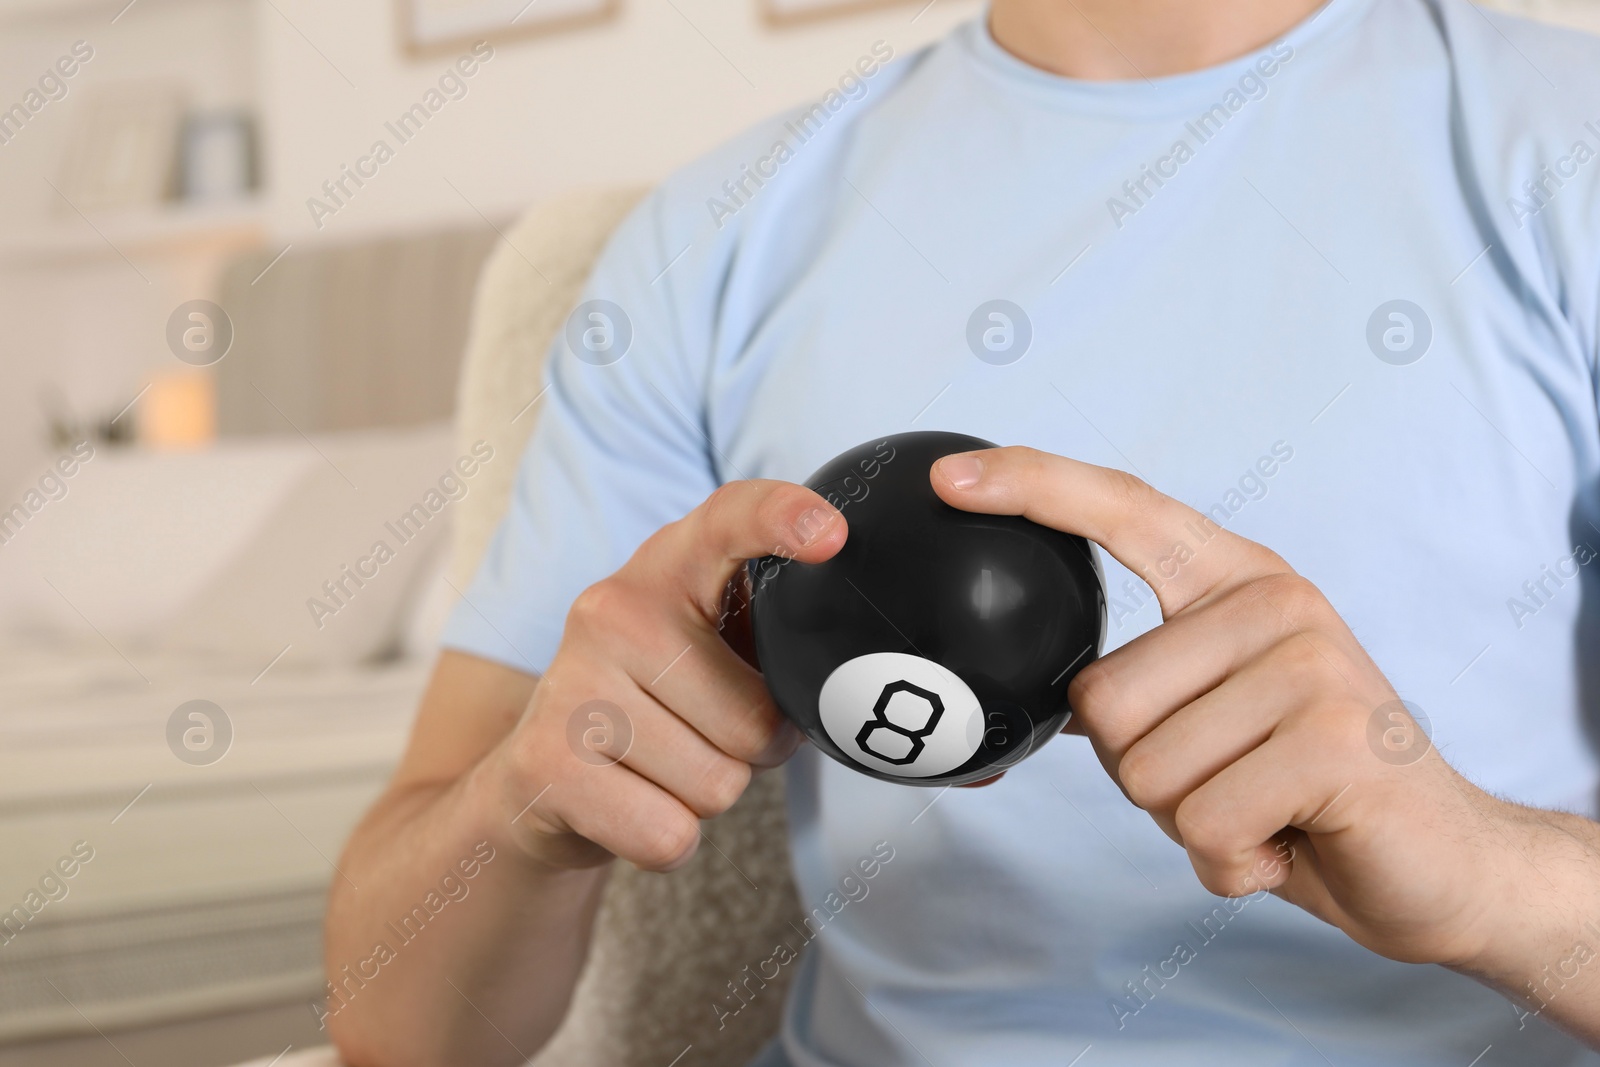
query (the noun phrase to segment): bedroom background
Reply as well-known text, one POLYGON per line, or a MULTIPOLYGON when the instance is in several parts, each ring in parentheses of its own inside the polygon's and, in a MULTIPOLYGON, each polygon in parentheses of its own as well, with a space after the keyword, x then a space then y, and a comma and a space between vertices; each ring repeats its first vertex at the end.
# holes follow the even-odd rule
MULTIPOLYGON (((527 208, 565 191, 645 186, 761 116, 822 94, 879 40, 904 55, 979 10, 975 0, 622 0, 0 0, 0 1067, 120 1064, 214 1067, 323 1044, 309 1001, 323 989, 318 947, 322 902, 342 840, 393 767, 454 590, 446 556, 452 505, 517 463, 454 439, 449 426, 477 271, 527 208)), ((1597 0, 1507 0, 1502 6, 1600 31, 1597 0)))

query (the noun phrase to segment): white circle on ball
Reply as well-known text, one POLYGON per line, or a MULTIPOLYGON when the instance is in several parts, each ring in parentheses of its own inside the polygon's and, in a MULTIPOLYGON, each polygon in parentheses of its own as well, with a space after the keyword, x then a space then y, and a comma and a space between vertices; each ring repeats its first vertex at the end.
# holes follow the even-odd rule
POLYGON ((983 713, 977 697, 959 676, 931 660, 905 653, 879 652, 850 659, 835 669, 825 681, 818 696, 819 716, 826 734, 849 758, 867 768, 901 777, 929 777, 949 773, 964 764, 979 750, 983 735, 983 713))

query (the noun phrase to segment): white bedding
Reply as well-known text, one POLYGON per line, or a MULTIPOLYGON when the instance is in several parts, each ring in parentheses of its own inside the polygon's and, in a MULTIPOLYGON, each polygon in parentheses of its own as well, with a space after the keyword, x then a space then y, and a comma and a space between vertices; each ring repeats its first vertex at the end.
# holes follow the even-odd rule
POLYGON ((324 898, 344 839, 393 770, 431 663, 433 633, 452 594, 441 576, 450 501, 434 509, 423 535, 399 543, 384 525, 406 513, 456 463, 446 427, 323 438, 238 442, 201 455, 100 454, 0 549, 0 1043, 53 1034, 107 1030, 319 995, 321 988, 320 932, 324 898), (399 553, 321 630, 309 627, 304 603, 327 577, 380 537, 394 540, 399 553), (185 762, 169 745, 169 718, 193 699, 213 702, 231 725, 232 743, 215 763, 185 762))
MULTIPOLYGON (((391 648, 416 581, 442 553, 454 503, 473 490, 473 479, 460 475, 459 461, 477 473, 475 458, 455 455, 448 425, 421 428, 227 442, 198 453, 166 453, 101 446, 60 484, 57 500, 33 495, 34 513, 18 510, 0 536, 0 636, 48 634, 70 641, 101 637, 140 662, 140 653, 183 650, 258 670, 288 646, 287 660, 303 664, 354 664, 391 648)), ((28 498, 21 485, 0 494, 0 505, 28 498)))
POLYGON ((51 901, 15 936, 0 945, 0 1041, 77 1030, 141 1023, 319 993, 322 902, 343 840, 387 777, 403 744, 428 666, 417 659, 367 667, 298 671, 275 668, 255 682, 236 673, 207 673, 192 662, 148 659, 139 663, 147 684, 112 650, 12 646, 0 654, 4 693, 0 714, 0 909, 11 909, 81 840, 94 850, 57 901, 51 901), (173 708, 198 695, 217 703, 233 723, 234 739, 227 755, 207 767, 184 764, 168 750, 164 730, 173 708))

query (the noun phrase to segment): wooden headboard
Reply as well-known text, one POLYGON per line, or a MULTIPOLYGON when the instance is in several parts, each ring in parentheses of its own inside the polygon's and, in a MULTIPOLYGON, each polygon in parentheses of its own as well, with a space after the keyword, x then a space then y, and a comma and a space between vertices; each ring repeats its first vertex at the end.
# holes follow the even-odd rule
POLYGON ((498 237, 493 229, 480 226, 317 246, 295 247, 274 264, 277 249, 248 254, 231 263, 223 274, 219 301, 234 323, 233 347, 217 366, 218 430, 222 435, 327 431, 417 424, 451 418, 474 289, 481 266, 498 237))

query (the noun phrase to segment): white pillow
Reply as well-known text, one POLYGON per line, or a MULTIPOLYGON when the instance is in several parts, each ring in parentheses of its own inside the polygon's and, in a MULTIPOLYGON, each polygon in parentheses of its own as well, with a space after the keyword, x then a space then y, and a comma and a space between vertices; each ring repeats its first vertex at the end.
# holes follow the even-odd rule
POLYGON ((398 643, 402 607, 413 602, 415 576, 430 565, 444 542, 452 500, 471 490, 476 460, 457 465, 448 425, 418 429, 229 441, 198 454, 100 450, 67 481, 68 493, 44 506, 0 552, 0 625, 97 641, 103 636, 136 659, 138 649, 199 654, 258 671, 287 647, 279 669, 297 664, 348 664, 387 654, 398 643))
POLYGON ((416 431, 371 432, 316 440, 321 453, 294 487, 254 530, 231 564, 218 572, 180 607, 160 633, 159 644, 169 651, 221 656, 264 666, 283 651, 282 668, 311 664, 351 664, 392 653, 399 639, 403 607, 412 602, 417 574, 424 573, 445 545, 451 500, 469 491, 471 482, 454 467, 448 426, 416 431))
POLYGON ((223 443, 200 453, 164 453, 79 445, 79 455, 58 470, 41 465, 39 473, 0 498, 0 509, 31 499, 38 510, 3 531, 9 538, 0 548, 0 630, 81 636, 97 642, 96 630, 118 643, 145 637, 234 559, 254 531, 319 459, 300 438, 223 443), (50 469, 57 474, 33 497, 50 469))

